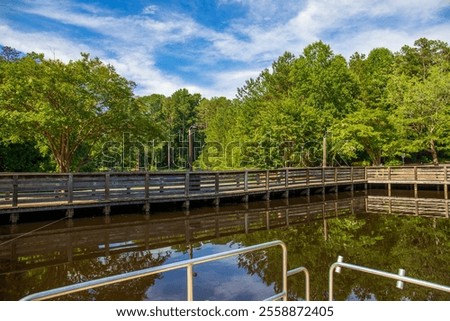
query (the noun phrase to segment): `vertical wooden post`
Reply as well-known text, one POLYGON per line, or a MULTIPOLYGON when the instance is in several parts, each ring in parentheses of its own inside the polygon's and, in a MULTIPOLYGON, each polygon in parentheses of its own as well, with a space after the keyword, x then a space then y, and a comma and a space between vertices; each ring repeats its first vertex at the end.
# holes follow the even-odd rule
POLYGON ((12 205, 13 207, 17 207, 18 205, 18 175, 13 175, 13 190, 12 205))
MULTIPOLYGON (((185 198, 186 198, 184 202, 183 203, 182 207, 187 210, 189 210, 190 206, 189 194, 190 186, 190 177, 189 172, 186 172, 185 177, 185 198)), ((189 215, 189 212, 185 213, 188 215, 189 215)))
POLYGON ((190 180, 189 172, 186 172, 185 177, 185 197, 189 197, 189 184, 190 186, 189 178, 190 180))
POLYGON ((215 173, 215 197, 214 204, 217 208, 220 204, 220 200, 219 195, 220 190, 219 177, 219 173, 215 173))
POLYGON ((69 173, 68 176, 67 191, 68 189, 68 203, 71 204, 73 203, 73 174, 71 173, 69 173))
POLYGON ((148 172, 145 173, 144 182, 144 196, 146 201, 148 202, 149 200, 150 195, 149 192, 150 179, 149 174, 148 172))
POLYGON ((109 173, 105 173, 105 193, 104 198, 105 196, 105 201, 109 201, 110 199, 110 173, 108 172, 109 173))
POLYGON ((249 186, 248 182, 249 184, 248 179, 248 170, 245 170, 244 175, 244 191, 247 192, 248 192, 248 187, 249 186))
POLYGON ((448 182, 447 169, 447 165, 445 165, 444 168, 444 197, 446 201, 448 198, 448 182))
MULTIPOLYGON (((150 199, 149 188, 150 178, 148 172, 145 173, 144 182, 144 196, 145 200, 144 209, 145 215, 149 215, 150 213, 150 204, 149 197, 150 199)), ((147 233, 147 230, 146 231, 147 233)), ((146 243, 147 245, 147 242, 146 243)))
POLYGON ((285 171, 285 188, 287 189, 289 186, 289 171, 287 168, 285 171))

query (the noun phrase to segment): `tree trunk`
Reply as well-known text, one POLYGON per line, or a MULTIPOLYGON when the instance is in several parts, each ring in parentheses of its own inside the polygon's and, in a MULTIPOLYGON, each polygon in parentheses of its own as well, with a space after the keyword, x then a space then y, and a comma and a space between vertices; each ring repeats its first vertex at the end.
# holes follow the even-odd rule
POLYGON ((430 151, 433 159, 433 163, 434 165, 438 165, 439 163, 438 158, 437 151, 434 140, 431 140, 430 143, 430 151))

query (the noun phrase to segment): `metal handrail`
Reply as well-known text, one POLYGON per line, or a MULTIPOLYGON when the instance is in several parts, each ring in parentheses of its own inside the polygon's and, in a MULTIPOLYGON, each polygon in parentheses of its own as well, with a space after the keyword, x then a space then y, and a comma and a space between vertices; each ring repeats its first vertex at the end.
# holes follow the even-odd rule
POLYGON ((230 257, 241 254, 247 253, 272 247, 279 246, 282 248, 282 292, 265 300, 276 300, 280 299, 287 300, 287 277, 301 272, 305 272, 306 284, 306 300, 309 301, 309 274, 306 268, 301 267, 287 272, 287 248, 284 242, 278 240, 270 242, 264 243, 220 253, 173 263, 162 266, 149 268, 84 282, 61 287, 32 294, 21 299, 21 301, 44 300, 99 287, 131 280, 169 271, 186 268, 187 278, 187 301, 193 301, 193 266, 230 257))
POLYGON ((338 256, 337 262, 333 263, 330 267, 329 272, 329 301, 333 301, 333 285, 334 277, 333 279, 334 272, 339 273, 341 268, 346 268, 370 274, 392 279, 397 280, 397 288, 403 289, 403 283, 405 282, 421 286, 450 293, 450 287, 418 279, 405 276, 405 269, 399 269, 399 274, 396 274, 365 267, 343 262, 343 256, 338 256))

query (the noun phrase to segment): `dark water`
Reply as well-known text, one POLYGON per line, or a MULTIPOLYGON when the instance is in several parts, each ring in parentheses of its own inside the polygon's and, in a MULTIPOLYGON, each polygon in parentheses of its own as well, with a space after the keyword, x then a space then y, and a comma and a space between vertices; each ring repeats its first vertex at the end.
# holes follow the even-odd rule
MULTIPOLYGON (((61 286, 206 255, 275 240, 282 240, 287 244, 289 269, 304 265, 311 273, 311 300, 328 300, 328 269, 340 254, 348 262, 394 273, 400 268, 406 269, 406 275, 450 286, 450 219, 443 217, 425 217, 366 212, 366 198, 363 194, 351 196, 344 193, 328 196, 324 201, 321 197, 301 197, 265 202, 252 202, 247 205, 239 204, 193 209, 189 212, 177 211, 155 213, 150 216, 139 214, 128 214, 79 218, 71 220, 56 218, 51 221, 19 224, 13 228, 8 225, 0 225, 0 300, 16 300, 29 294, 61 286)), ((205 264, 194 267, 194 300, 262 300, 279 292, 281 285, 281 252, 278 247, 205 264)), ((65 300, 186 300, 186 271, 182 269, 136 280, 69 295, 61 298, 65 300)), ((403 290, 396 289, 395 281, 344 269, 335 279, 335 300, 450 300, 450 294, 407 284, 403 290)), ((304 276, 300 274, 289 278, 289 299, 303 301, 305 291, 304 276)), ((430 192, 428 197, 442 198, 430 192)))

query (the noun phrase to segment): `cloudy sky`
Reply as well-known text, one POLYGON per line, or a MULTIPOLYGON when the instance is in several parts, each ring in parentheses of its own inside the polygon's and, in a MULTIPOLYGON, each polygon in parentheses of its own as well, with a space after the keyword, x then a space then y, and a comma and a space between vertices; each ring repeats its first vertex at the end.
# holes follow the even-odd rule
POLYGON ((237 88, 242 86, 249 77, 254 77, 286 51, 299 55, 305 46, 319 39, 329 44, 336 54, 342 54, 347 58, 355 52, 366 53, 377 47, 385 47, 397 52, 403 44, 413 45, 414 41, 422 37, 450 42, 450 0, 225 0, 0 0, 0 45, 13 47, 23 52, 42 52, 49 58, 56 58, 64 61, 80 59, 80 52, 87 52, 114 66, 119 73, 138 84, 136 95, 147 95, 155 93, 169 95, 180 88, 187 88, 192 93, 197 92, 206 97, 219 96, 234 97, 237 88))

